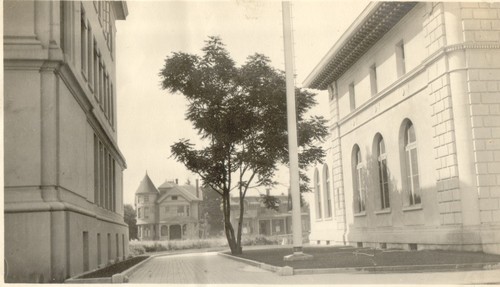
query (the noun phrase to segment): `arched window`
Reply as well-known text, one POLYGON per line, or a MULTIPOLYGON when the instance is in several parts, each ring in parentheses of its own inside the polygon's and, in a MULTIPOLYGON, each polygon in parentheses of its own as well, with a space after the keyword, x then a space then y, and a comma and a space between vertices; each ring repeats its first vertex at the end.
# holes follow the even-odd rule
POLYGON ((354 203, 355 210, 358 214, 365 211, 365 181, 363 173, 363 166, 361 154, 360 150, 358 145, 355 145, 353 149, 352 160, 353 179, 354 203))
POLYGON ((322 217, 322 210, 321 205, 322 207, 321 200, 321 187, 318 169, 315 169, 314 176, 315 197, 316 205, 316 217, 317 219, 321 219, 322 217))
POLYGON ((408 199, 408 205, 416 205, 421 203, 420 187, 419 182, 418 160, 417 151, 417 144, 414 126, 410 120, 407 120, 404 124, 403 143, 405 156, 403 157, 404 161, 405 173, 405 183, 408 199))
POLYGON ((377 159, 378 165, 379 185, 380 191, 381 209, 385 209, 390 207, 389 194, 388 169, 387 171, 387 156, 383 137, 379 135, 377 142, 377 159))
POLYGON ((330 188, 330 181, 328 165, 326 163, 323 167, 323 171, 324 187, 323 195, 324 194, 323 198, 327 200, 324 201, 326 215, 325 216, 325 217, 330 218, 332 217, 332 202, 330 188))

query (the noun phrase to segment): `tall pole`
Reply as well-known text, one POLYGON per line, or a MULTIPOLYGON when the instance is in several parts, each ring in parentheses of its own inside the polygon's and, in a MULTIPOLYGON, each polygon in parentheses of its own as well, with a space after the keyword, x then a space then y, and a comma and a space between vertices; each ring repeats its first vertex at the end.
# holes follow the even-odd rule
POLYGON ((302 255, 302 236, 301 213, 300 198, 299 177, 298 156, 297 135, 296 112, 294 73, 293 38, 291 20, 291 3, 288 1, 282 1, 283 19, 283 29, 284 41, 285 61, 286 83, 287 113, 287 117, 289 153, 290 186, 292 198, 292 217, 293 239, 293 254, 289 256, 285 256, 285 260, 294 260, 302 255))

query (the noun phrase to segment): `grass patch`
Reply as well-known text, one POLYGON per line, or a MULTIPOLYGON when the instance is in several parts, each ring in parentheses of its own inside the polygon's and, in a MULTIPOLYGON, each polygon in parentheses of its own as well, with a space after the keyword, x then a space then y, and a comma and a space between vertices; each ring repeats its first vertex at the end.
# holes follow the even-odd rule
POLYGON ((295 269, 332 268, 366 267, 379 266, 399 266, 422 265, 451 264, 490 263, 500 263, 500 255, 487 254, 478 252, 444 251, 440 250, 405 251, 403 250, 383 250, 367 248, 331 247, 304 247, 303 252, 314 256, 312 260, 300 261, 284 261, 283 257, 292 253, 291 248, 282 248, 259 250, 244 250, 242 255, 237 255, 240 257, 277 266, 289 266, 295 269))
POLYGON ((86 274, 82 276, 78 277, 78 279, 91 278, 102 278, 111 277, 115 274, 121 273, 122 272, 141 262, 149 257, 150 256, 138 256, 108 266, 90 273, 86 274))

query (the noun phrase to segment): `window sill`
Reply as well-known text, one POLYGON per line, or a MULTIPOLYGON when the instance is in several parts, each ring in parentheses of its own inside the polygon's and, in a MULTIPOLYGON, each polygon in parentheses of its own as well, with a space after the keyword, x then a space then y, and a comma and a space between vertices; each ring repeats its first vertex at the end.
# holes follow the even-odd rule
POLYGON ((328 217, 323 219, 325 221, 331 221, 332 219, 332 217, 328 217))
POLYGON ((317 222, 321 222, 325 219, 322 218, 319 218, 319 219, 314 220, 317 222))
POLYGON ((377 211, 373 212, 377 215, 386 214, 390 214, 392 212, 391 208, 387 208, 385 209, 384 209, 377 211))
POLYGON ((403 212, 412 211, 416 211, 421 210, 423 209, 421 205, 419 203, 418 205, 408 206, 403 207, 402 210, 403 212))
POLYGON ((352 216, 357 217, 361 217, 366 216, 366 211, 364 211, 362 212, 356 213, 352 216))

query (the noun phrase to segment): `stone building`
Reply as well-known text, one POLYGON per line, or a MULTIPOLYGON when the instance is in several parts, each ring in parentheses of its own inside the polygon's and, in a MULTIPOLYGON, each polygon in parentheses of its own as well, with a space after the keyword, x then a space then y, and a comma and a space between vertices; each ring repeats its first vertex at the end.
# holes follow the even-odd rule
POLYGON ((128 257, 128 230, 123 218, 122 172, 127 166, 117 144, 116 121, 116 73, 115 20, 125 20, 128 13, 126 2, 121 1, 5 1, 3 5, 4 75, 4 231, 5 282, 61 282, 67 278, 128 257))
POLYGON ((156 188, 147 174, 146 174, 135 193, 135 203, 137 214, 138 240, 171 240, 192 239, 199 238, 200 221, 199 214, 199 204, 202 200, 201 189, 196 181, 196 186, 188 185, 179 186, 177 182, 167 181, 156 188))
POLYGON ((330 127, 328 163, 314 170, 315 201, 312 205, 312 224, 311 241, 318 244, 346 244, 387 248, 395 247, 413 249, 432 248, 481 251, 500 254, 500 5, 495 3, 372 2, 359 16, 306 79, 305 87, 329 91, 330 127))

